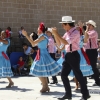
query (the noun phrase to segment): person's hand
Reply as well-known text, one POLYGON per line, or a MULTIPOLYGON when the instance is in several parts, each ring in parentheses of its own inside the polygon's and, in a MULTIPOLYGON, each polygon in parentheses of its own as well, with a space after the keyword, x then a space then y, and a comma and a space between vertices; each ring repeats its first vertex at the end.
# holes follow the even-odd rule
POLYGON ((83 24, 81 20, 78 21, 78 26, 82 28, 83 26, 83 24))
POLYGON ((27 32, 24 30, 22 30, 22 34, 25 36, 27 36, 27 32))
POLYGON ((46 38, 43 36, 42 35, 40 39, 43 40, 46 38))
POLYGON ((31 37, 35 34, 31 33, 30 36, 31 40, 33 38, 31 37))
POLYGON ((53 28, 52 29, 52 34, 55 35, 58 33, 57 28, 55 27, 53 28))
POLYGON ((86 31, 89 31, 89 27, 90 26, 86 25, 86 31))
POLYGON ((32 50, 31 48, 30 54, 33 54, 34 52, 33 48, 32 50))
POLYGON ((31 37, 35 34, 33 33, 31 33, 30 36, 31 37))
POLYGON ((98 48, 97 51, 100 52, 100 48, 98 48))

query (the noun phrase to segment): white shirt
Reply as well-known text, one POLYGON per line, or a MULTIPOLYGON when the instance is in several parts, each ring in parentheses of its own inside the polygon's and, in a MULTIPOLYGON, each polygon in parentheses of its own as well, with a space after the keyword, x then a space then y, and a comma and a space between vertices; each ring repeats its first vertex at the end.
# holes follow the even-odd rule
POLYGON ((31 53, 32 48, 31 47, 28 47, 28 48, 25 52, 26 55, 32 54, 31 53))

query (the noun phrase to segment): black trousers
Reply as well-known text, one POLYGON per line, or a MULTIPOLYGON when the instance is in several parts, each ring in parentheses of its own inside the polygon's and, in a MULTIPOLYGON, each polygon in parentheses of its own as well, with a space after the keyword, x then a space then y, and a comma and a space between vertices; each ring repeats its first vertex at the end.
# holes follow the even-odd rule
MULTIPOLYGON (((55 55, 55 53, 49 53, 51 57, 55 60, 56 60, 55 55)), ((52 76, 52 78, 53 82, 57 82, 58 81, 56 76, 52 76)))
POLYGON ((66 93, 65 94, 70 97, 72 97, 71 87, 69 81, 68 76, 71 70, 72 69, 74 73, 76 78, 80 84, 81 88, 81 92, 83 97, 86 98, 87 98, 88 94, 89 95, 87 87, 85 81, 83 81, 84 79, 82 73, 80 69, 80 56, 78 52, 79 51, 75 51, 71 53, 67 53, 65 56, 65 61, 63 62, 63 66, 61 74, 61 78, 63 82, 65 89, 66 93))
POLYGON ((93 78, 94 76, 95 82, 98 86, 99 85, 100 85, 99 72, 97 68, 96 62, 97 64, 97 58, 98 54, 97 49, 87 49, 86 52, 90 61, 90 63, 92 67, 92 69, 94 73, 93 78))

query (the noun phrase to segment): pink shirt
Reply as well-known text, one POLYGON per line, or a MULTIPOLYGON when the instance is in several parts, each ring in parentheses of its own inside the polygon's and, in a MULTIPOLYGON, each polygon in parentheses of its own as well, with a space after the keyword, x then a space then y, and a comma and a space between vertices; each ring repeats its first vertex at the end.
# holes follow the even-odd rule
POLYGON ((71 52, 70 49, 70 44, 73 44, 72 45, 72 51, 76 51, 80 49, 79 45, 80 39, 80 34, 78 30, 74 27, 75 28, 70 29, 69 31, 64 34, 63 39, 65 39, 69 44, 64 46, 66 47, 65 48, 66 52, 71 52))
POLYGON ((98 48, 97 41, 98 37, 98 33, 94 30, 90 31, 89 31, 86 33, 90 36, 89 37, 87 44, 86 42, 84 46, 85 48, 86 49, 97 49, 98 48), (91 44, 90 42, 91 40, 91 44), (91 46, 90 47, 90 45, 91 45, 91 46))
POLYGON ((48 50, 49 53, 55 53, 55 46, 54 39, 51 37, 49 37, 48 50))

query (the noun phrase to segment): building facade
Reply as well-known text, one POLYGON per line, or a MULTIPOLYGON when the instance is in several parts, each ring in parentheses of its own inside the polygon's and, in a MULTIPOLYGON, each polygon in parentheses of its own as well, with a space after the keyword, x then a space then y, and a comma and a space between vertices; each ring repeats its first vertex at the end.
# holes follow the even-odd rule
POLYGON ((11 27, 13 32, 14 32, 14 35, 16 35, 21 26, 24 26, 26 30, 30 33, 34 31, 36 32, 37 30, 38 25, 40 22, 44 22, 47 27, 57 27, 59 29, 59 33, 62 34, 65 32, 63 30, 61 24, 57 23, 62 20, 61 19, 62 16, 69 15, 73 17, 76 21, 81 20, 83 22, 85 22, 89 20, 90 19, 94 20, 97 24, 97 28, 98 34, 100 31, 100 0, 0 0, 0 28, 2 28, 4 29, 9 26, 11 27))

